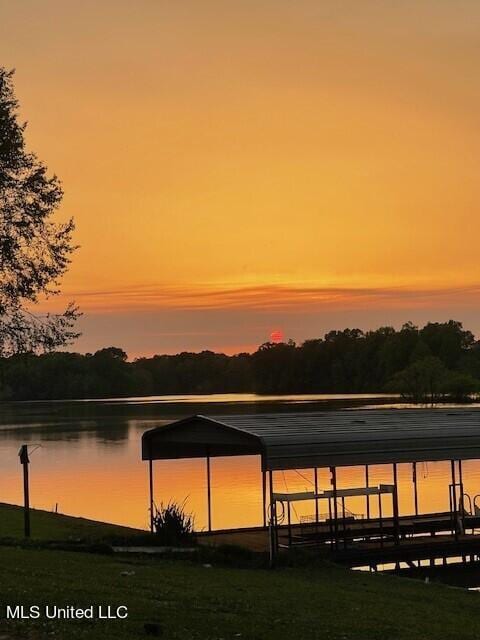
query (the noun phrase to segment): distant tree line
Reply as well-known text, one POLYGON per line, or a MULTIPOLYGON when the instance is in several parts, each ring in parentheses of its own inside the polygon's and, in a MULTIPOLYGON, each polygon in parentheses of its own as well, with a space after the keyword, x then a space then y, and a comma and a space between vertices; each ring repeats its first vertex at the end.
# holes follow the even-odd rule
POLYGON ((399 331, 389 326, 366 332, 357 329, 331 331, 322 338, 308 340, 299 346, 291 341, 279 344, 265 343, 255 352, 230 356, 209 351, 198 353, 183 352, 176 355, 158 355, 129 362, 125 351, 115 347, 102 349, 93 354, 54 352, 39 355, 26 353, 0 358, 0 397, 4 400, 40 400, 178 394, 198 394, 240 392, 254 392, 262 394, 309 393, 363 393, 396 392, 415 402, 434 402, 447 398, 463 400, 480 390, 480 342, 458 322, 452 320, 445 323, 428 323, 421 329, 408 322, 399 331))

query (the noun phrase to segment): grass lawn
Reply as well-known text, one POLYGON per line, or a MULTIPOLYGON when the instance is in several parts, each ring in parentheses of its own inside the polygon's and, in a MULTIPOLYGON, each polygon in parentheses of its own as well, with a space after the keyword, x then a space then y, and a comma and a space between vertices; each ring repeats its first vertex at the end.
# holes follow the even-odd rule
MULTIPOLYGON (((45 638, 131 639, 148 637, 144 629, 145 622, 160 623, 164 638, 209 640, 232 639, 310 639, 401 640, 478 639, 480 635, 480 594, 393 577, 352 572, 329 564, 310 569, 289 568, 274 570, 235 569, 216 566, 208 568, 185 559, 163 560, 156 558, 126 558, 85 553, 0 546, 1 577, 0 582, 0 637, 45 638), (37 620, 11 623, 3 619, 7 603, 11 604, 104 605, 128 605, 129 617, 126 621, 64 622, 37 620)), ((87 521, 44 513, 42 537, 51 531, 58 540, 60 535, 80 537, 79 531, 90 531, 87 521)), ((17 525, 18 512, 2 507, 0 511, 2 534, 13 536, 15 532, 9 531, 8 520, 17 525)))
MULTIPOLYGON (((32 539, 43 540, 49 540, 100 539, 113 535, 132 535, 140 532, 134 529, 81 518, 62 515, 40 510, 30 509, 32 539)), ((0 539, 9 537, 19 539, 23 538, 24 528, 24 512, 22 507, 0 503, 0 539)))

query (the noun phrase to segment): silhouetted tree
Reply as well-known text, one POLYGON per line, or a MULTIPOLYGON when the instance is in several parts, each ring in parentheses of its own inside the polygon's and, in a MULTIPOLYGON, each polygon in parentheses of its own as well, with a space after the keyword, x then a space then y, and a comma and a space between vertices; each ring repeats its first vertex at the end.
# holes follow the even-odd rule
POLYGON ((291 341, 287 343, 273 343, 269 342, 262 344, 253 356, 253 363, 254 389, 260 393, 288 393, 297 392, 301 386, 298 376, 297 357, 297 350, 294 342, 291 341))
POLYGON ((395 375, 393 380, 392 389, 399 392, 404 398, 416 403, 428 403, 432 404, 439 401, 444 391, 448 375, 448 370, 440 359, 430 356, 422 359, 417 359, 405 369, 395 375))
POLYGON ((391 389, 398 392, 406 399, 415 403, 433 404, 447 397, 460 402, 465 400, 471 394, 478 391, 480 383, 468 374, 449 370, 440 358, 429 356, 415 361, 406 368, 395 375, 392 381, 391 389))
POLYGON ((463 354, 472 347, 475 341, 472 333, 463 329, 462 323, 451 320, 446 323, 428 323, 420 330, 419 334, 422 341, 428 348, 432 355, 441 359, 449 369, 455 367, 463 354))
POLYGON ((70 305, 63 314, 40 317, 32 314, 28 307, 37 303, 40 295, 53 295, 58 292, 58 281, 68 267, 70 255, 73 249, 71 239, 74 226, 72 219, 61 225, 53 221, 52 216, 61 202, 63 193, 57 177, 48 175, 46 166, 39 161, 36 155, 26 150, 24 135, 26 124, 18 122, 18 103, 13 92, 12 72, 0 67, 0 354, 39 350, 51 350, 64 344, 78 335, 72 330, 78 313, 74 306, 70 305))

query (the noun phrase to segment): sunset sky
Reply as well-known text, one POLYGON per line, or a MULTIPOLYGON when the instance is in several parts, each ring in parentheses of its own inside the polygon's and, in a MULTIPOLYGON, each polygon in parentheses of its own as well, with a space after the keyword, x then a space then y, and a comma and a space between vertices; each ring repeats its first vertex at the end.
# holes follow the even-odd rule
POLYGON ((456 318, 480 335, 480 179, 480 83, 477 76, 480 47, 480 4, 473 0, 238 0, 127 1, 0 0, 0 65, 16 68, 15 86, 28 127, 28 144, 63 181, 65 196, 59 217, 75 216, 79 247, 64 283, 62 297, 48 304, 53 310, 74 299, 85 312, 80 324, 83 335, 74 348, 86 352, 115 343, 133 356, 207 348, 231 352, 256 348, 275 329, 298 341, 346 326, 370 327, 456 318))

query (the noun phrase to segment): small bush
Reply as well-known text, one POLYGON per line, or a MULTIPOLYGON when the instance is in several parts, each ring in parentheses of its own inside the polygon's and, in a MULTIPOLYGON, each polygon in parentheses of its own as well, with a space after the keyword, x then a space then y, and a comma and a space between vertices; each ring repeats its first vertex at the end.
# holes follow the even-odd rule
POLYGON ((194 542, 194 520, 193 516, 185 511, 186 500, 180 504, 174 501, 168 502, 165 506, 162 502, 160 507, 156 509, 155 514, 153 519, 154 531, 164 545, 178 545, 190 543, 194 542))

